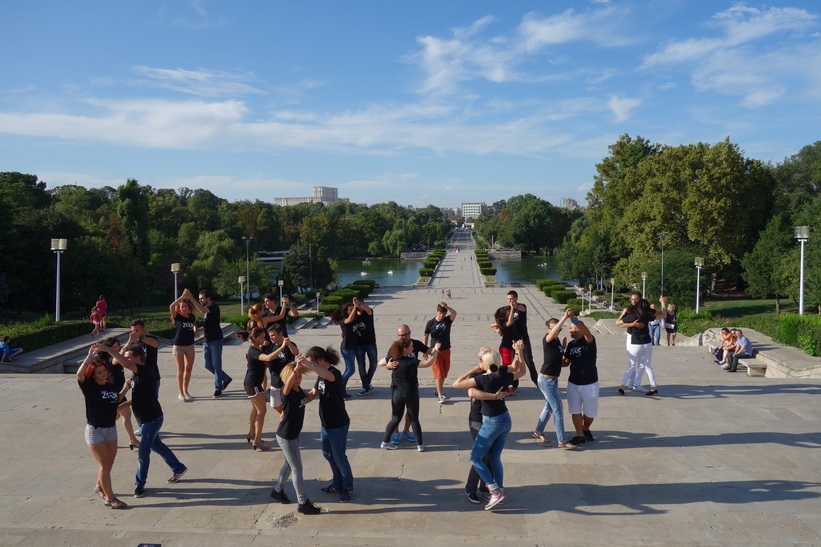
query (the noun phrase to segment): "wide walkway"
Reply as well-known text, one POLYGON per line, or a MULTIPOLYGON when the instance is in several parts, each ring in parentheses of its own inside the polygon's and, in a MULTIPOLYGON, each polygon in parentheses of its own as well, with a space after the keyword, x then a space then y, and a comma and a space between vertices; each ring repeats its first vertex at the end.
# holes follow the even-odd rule
MULTIPOLYGON (((352 419, 348 453, 356 479, 354 502, 342 505, 318 491, 330 481, 329 469, 319 449, 317 406, 310 403, 301 442, 308 496, 323 507, 322 515, 301 516, 294 505, 274 504, 267 494, 284 459, 278 447, 264 453, 252 452, 245 440, 250 405, 241 389, 246 345, 226 345, 226 368, 236 381, 222 399, 212 400, 213 383, 198 354, 189 404, 177 400, 170 347, 161 347, 162 401, 165 412, 164 438, 190 470, 179 484, 167 485, 170 469, 155 455, 144 499, 131 498, 136 460, 122 433, 113 478, 115 489, 131 508, 112 512, 93 492, 96 467, 82 437, 84 418, 82 398, 73 376, 0 374, 0 543, 26 545, 247 545, 448 545, 474 543, 517 545, 596 544, 729 545, 821 544, 821 380, 781 380, 726 373, 713 364, 704 348, 679 346, 656 348, 654 362, 660 384, 660 397, 615 392, 625 365, 623 335, 598 334, 601 410, 592 428, 597 441, 573 452, 538 444, 530 435, 543 404, 540 392, 528 382, 508 402, 514 425, 503 455, 507 501, 492 513, 468 502, 463 493, 471 443, 467 428, 468 403, 465 394, 449 388, 450 401, 441 406, 435 400, 429 371, 422 371, 422 424, 428 449, 421 453, 406 442, 392 453, 378 448, 389 414, 389 374, 379 369, 374 393, 364 398, 355 397, 346 404, 352 419)), ((506 288, 484 288, 467 280, 470 273, 461 253, 448 253, 434 285, 425 289, 378 290, 367 300, 375 311, 380 354, 385 352, 399 322, 408 323, 419 338, 444 289, 453 291, 449 304, 459 313, 454 327, 453 379, 472 366, 478 346, 499 343, 489 326, 494 308, 505 303, 506 288)), ((538 339, 546 319, 559 313, 557 307, 533 287, 516 288, 529 310, 531 338, 538 339)), ((297 331, 292 338, 302 348, 339 344, 339 328, 328 325, 297 331)), ((267 419, 265 440, 272 445, 276 419, 272 410, 267 419)), ((552 421, 546 431, 554 439, 552 421)), ((349 386, 356 391, 356 375, 349 386)))

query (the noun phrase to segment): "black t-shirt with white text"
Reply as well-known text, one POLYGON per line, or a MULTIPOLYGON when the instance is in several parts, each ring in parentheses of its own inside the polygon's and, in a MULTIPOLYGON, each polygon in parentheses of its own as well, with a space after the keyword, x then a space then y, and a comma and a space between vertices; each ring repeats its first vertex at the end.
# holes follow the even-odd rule
POLYGON ((438 341, 441 345, 439 349, 443 351, 451 348, 451 342, 450 337, 453 320, 449 316, 446 316, 440 321, 435 318, 428 321, 424 332, 430 336, 429 341, 429 346, 433 347, 438 341))
POLYGON ((116 416, 119 399, 118 391, 116 385, 112 382, 108 382, 104 384, 100 385, 91 376, 78 383, 84 395, 87 423, 93 427, 104 428, 116 427, 116 416))
POLYGON ((571 360, 568 382, 578 385, 587 385, 592 384, 598 381, 597 363, 597 348, 595 338, 589 344, 583 337, 569 341, 565 353, 565 357, 571 360))
POLYGON ((328 429, 334 429, 345 426, 350 425, 350 420, 345 407, 343 382, 341 373, 335 367, 331 366, 328 370, 334 377, 335 381, 331 382, 327 381, 323 378, 318 378, 313 389, 317 390, 319 401, 319 415, 322 426, 328 429))

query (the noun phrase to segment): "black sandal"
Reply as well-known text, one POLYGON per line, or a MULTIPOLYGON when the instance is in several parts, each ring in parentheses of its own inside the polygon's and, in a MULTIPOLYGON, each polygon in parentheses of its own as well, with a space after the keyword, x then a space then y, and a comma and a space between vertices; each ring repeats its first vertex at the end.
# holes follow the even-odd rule
POLYGON ((658 390, 654 388, 653 388, 646 393, 647 396, 657 395, 658 394, 658 390))
POLYGON ((106 500, 105 503, 106 506, 110 506, 113 509, 124 509, 128 507, 126 503, 122 501, 115 497, 110 500, 106 500))

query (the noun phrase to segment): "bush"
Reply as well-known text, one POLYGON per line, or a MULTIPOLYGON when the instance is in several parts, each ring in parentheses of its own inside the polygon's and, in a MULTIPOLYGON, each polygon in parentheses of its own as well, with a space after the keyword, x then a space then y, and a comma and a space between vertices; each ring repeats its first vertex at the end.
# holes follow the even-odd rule
POLYGON ((583 303, 584 301, 578 298, 570 298, 566 303, 568 307, 572 307, 575 311, 576 306, 580 308, 583 307, 583 303))
POLYGON ((493 267, 492 262, 493 261, 487 260, 478 260, 477 263, 480 269, 483 268, 489 268, 493 267))
POLYGON ((480 268, 480 273, 481 275, 490 276, 495 276, 498 269, 494 268, 480 268))
POLYGON ((574 291, 566 290, 554 290, 551 294, 551 296, 556 303, 563 304, 567 304, 570 299, 575 297, 576 293, 574 291))
POLYGON ((320 306, 319 311, 326 316, 330 316, 337 310, 339 306, 331 305, 326 304, 324 298, 320 306))
POLYGON ((354 285, 366 285, 373 289, 377 283, 373 280, 364 279, 362 280, 357 280, 352 283, 354 285))
POLYGON ((434 274, 434 270, 431 268, 424 268, 424 267, 419 269, 419 273, 420 277, 432 277, 434 274))
POLYGON ((370 288, 366 286, 360 285, 351 285, 346 286, 341 290, 350 291, 354 293, 361 298, 366 298, 370 293, 370 288))
POLYGON ((782 314, 779 319, 779 331, 778 338, 780 342, 800 348, 809 355, 814 356, 821 356, 821 316, 817 316, 788 314, 782 314))
POLYGON ((332 293, 329 295, 322 298, 321 304, 332 305, 337 307, 343 304, 343 297, 332 293))

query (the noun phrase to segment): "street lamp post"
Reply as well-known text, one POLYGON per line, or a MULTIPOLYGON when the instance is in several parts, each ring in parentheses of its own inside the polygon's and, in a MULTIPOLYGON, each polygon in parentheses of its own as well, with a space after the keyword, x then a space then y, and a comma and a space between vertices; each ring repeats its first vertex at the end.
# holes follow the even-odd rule
POLYGON ((646 293, 646 282, 648 275, 646 271, 641 272, 642 284, 642 298, 647 298, 646 293))
POLYGON ((250 284, 248 281, 250 280, 249 257, 249 250, 250 242, 253 240, 253 236, 243 236, 243 240, 245 241, 246 245, 246 274, 247 290, 248 292, 247 297, 250 302, 250 284))
POLYGON ((669 236, 669 232, 660 232, 656 234, 659 238, 661 243, 661 265, 660 296, 664 296, 664 240, 669 236))
POLYGON ((51 239, 51 249, 57 256, 56 283, 55 321, 56 322, 60 322, 61 283, 61 254, 67 250, 67 239, 61 238, 63 239, 51 239))
POLYGON ((695 257, 695 266, 697 270, 697 276, 696 299, 696 313, 699 314, 700 292, 700 271, 704 264, 704 260, 703 257, 695 257))
POLYGON ((321 295, 321 292, 317 291, 316 294, 316 299, 317 315, 319 312, 321 295))
POLYGON ((180 271, 180 263, 171 263, 171 271, 174 276, 174 300, 178 299, 178 275, 180 271))
POLYGON ((800 244, 800 270, 799 293, 799 315, 804 315, 804 247, 809 237, 809 226, 796 226, 794 229, 794 238, 798 240, 800 244))
POLYGON ((588 314, 593 312, 592 311, 592 300, 593 288, 593 284, 588 284, 589 293, 588 310, 588 314))
POLYGON ((245 313, 244 306, 244 293, 243 286, 246 281, 246 276, 239 276, 238 281, 240 285, 240 289, 241 305, 240 315, 243 315, 245 313))
POLYGON ((612 277, 610 281, 611 285, 611 294, 610 311, 613 311, 614 303, 614 289, 615 279, 613 278, 612 277))
POLYGON ((278 280, 279 292, 279 297, 280 303, 281 303, 283 296, 283 292, 284 280, 280 279, 278 280))

